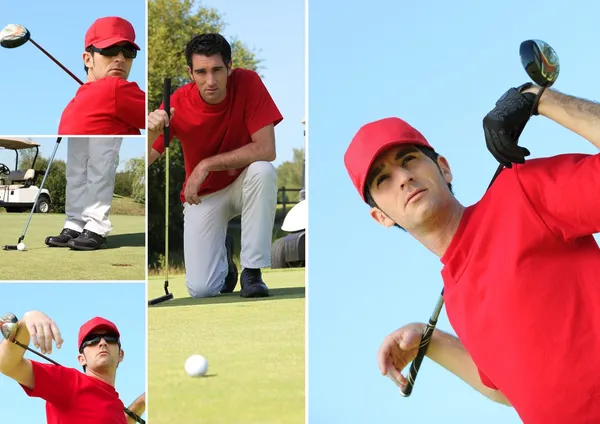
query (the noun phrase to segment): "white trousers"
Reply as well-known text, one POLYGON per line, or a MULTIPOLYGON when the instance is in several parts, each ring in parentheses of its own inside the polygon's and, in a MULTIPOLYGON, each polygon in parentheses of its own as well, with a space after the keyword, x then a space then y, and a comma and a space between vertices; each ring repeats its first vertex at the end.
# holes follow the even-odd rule
POLYGON ((189 294, 195 298, 215 296, 221 292, 228 270, 225 242, 228 223, 233 217, 241 214, 242 235, 240 260, 243 268, 263 268, 270 267, 272 234, 277 202, 277 179, 275 169, 271 163, 263 161, 253 163, 229 186, 219 191, 202 197, 199 205, 184 204, 184 250, 186 273, 186 283, 189 294))
POLYGON ((119 162, 119 154, 122 141, 122 137, 106 138, 91 138, 69 138, 66 169, 66 199, 65 210, 67 217, 64 227, 80 232, 85 229, 105 237, 112 229, 109 214, 113 197, 116 173, 119 162))

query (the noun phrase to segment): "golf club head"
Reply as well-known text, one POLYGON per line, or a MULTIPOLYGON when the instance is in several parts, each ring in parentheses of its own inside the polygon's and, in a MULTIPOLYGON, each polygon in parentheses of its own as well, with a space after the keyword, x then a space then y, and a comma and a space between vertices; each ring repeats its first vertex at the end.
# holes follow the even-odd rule
POLYGON ((167 293, 169 294, 166 294, 157 298, 151 299, 148 303, 149 307, 151 305, 155 305, 173 299, 174 297, 172 293, 167 293))
POLYGON ((538 85, 542 87, 551 87, 558 77, 560 68, 558 56, 552 47, 544 41, 538 40, 526 40, 520 44, 520 56, 523 67, 531 79, 538 85))
POLYGON ((18 250, 17 247, 17 245, 4 245, 3 248, 3 250, 9 251, 10 250, 18 250))
POLYGON ((0 319, 1 331, 3 336, 6 340, 13 341, 16 335, 18 323, 18 320, 14 314, 10 313, 5 313, 0 319))
POLYGON ((20 46, 26 43, 30 38, 30 33, 28 29, 21 25, 15 24, 9 24, 0 31, 0 46, 7 48, 15 48, 20 46))

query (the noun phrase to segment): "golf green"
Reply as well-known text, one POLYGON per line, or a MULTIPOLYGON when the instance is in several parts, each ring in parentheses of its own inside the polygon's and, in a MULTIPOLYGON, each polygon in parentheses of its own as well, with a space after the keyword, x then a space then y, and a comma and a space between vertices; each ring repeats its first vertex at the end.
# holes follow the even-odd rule
MULTIPOLYGON (((34 214, 32 218, 24 240, 26 251, 0 251, 2 259, 2 280, 47 280, 51 281, 62 280, 145 280, 145 216, 137 216, 111 215, 113 230, 107 238, 107 248, 94 251, 75 251, 68 248, 51 248, 45 245, 45 238, 50 235, 57 235, 63 227, 65 215, 59 214, 34 214)), ((0 218, 0 245, 16 245, 28 219, 28 213, 1 213, 0 218)))
MULTIPOLYGON (((305 423, 305 269, 265 270, 263 277, 271 291, 271 297, 260 299, 244 299, 239 296, 239 284, 234 293, 206 299, 190 299, 186 289, 184 276, 169 278, 169 287, 175 299, 148 308, 148 330, 149 367, 148 376, 148 417, 153 424, 190 423, 299 424, 305 423), (203 355, 208 361, 207 376, 192 378, 184 372, 184 361, 193 354, 203 355)), ((149 299, 164 294, 163 288, 164 278, 152 278, 147 286, 149 299)))

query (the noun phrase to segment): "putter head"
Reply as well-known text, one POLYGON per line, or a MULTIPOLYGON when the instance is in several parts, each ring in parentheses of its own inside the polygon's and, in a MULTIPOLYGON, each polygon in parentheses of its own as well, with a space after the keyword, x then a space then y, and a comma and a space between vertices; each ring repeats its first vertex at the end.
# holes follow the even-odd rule
POLYGON ((4 245, 3 248, 3 250, 9 251, 10 250, 18 250, 17 247, 17 245, 4 245))
POLYGON ((26 43, 30 38, 30 33, 27 28, 21 25, 15 24, 9 24, 0 31, 0 46, 7 48, 15 48, 20 46, 26 43))
POLYGON ((542 87, 551 87, 558 77, 560 69, 559 60, 557 55, 553 48, 545 42, 540 40, 526 40, 520 44, 520 56, 523 67, 531 79, 538 85, 542 87))
POLYGON ((155 305, 173 299, 174 297, 172 293, 167 293, 169 294, 166 294, 157 298, 151 299, 148 303, 149 307, 151 305, 155 305))

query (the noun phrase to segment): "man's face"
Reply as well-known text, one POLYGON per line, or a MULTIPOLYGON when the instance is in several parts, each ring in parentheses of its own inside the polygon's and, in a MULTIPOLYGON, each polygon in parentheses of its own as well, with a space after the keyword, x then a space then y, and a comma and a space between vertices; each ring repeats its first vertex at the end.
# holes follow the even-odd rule
POLYGON ((129 76, 134 58, 126 58, 121 50, 117 52, 113 51, 115 46, 125 46, 129 49, 135 49, 129 42, 121 42, 102 50, 106 53, 111 55, 104 55, 98 52, 84 52, 83 55, 84 64, 88 67, 88 75, 91 74, 90 80, 95 81, 109 76, 118 77, 127 80, 129 76))
POLYGON ((89 341, 91 343, 84 347, 82 352, 78 356, 79 365, 85 366, 92 371, 98 372, 116 370, 117 366, 123 359, 124 353, 115 340, 116 335, 103 331, 96 331, 84 338, 84 342, 89 341))
POLYGON ((377 206, 371 209, 371 216, 378 222, 387 227, 397 224, 407 230, 423 228, 439 214, 450 207, 453 197, 447 185, 452 181, 452 175, 446 159, 440 156, 437 164, 423 153, 413 146, 409 145, 401 145, 390 149, 379 155, 371 167, 367 178, 367 182, 371 195, 377 206))
POLYGON ((194 54, 192 57, 192 68, 188 67, 188 71, 191 77, 195 82, 202 98, 207 104, 217 104, 221 102, 225 99, 227 91, 227 79, 231 72, 231 61, 228 65, 224 63, 221 55, 217 54, 209 56, 194 54))

